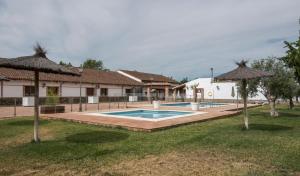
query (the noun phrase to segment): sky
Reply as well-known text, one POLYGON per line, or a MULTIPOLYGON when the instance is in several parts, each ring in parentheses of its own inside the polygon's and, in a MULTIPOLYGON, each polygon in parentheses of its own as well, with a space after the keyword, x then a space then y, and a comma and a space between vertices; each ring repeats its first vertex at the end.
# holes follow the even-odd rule
POLYGON ((185 77, 192 79, 200 77, 208 77, 210 73, 210 68, 214 68, 214 74, 217 75, 235 68, 235 62, 244 59, 251 61, 257 59, 273 56, 279 57, 285 55, 284 40, 295 41, 298 37, 300 10, 300 0, 183 0, 75 0, 0 0, 0 57, 9 58, 33 54, 33 46, 38 42, 47 49, 49 59, 58 62, 62 60, 78 67, 86 58, 101 59, 106 67, 112 70, 124 69, 161 74, 172 77, 179 80, 185 77))

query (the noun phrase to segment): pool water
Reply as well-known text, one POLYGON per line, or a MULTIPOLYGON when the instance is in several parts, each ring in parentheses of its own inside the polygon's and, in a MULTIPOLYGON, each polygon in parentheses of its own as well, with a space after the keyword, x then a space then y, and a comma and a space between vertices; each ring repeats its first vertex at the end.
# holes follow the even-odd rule
POLYGON ((103 113, 103 114, 117 116, 137 117, 141 118, 152 119, 157 119, 171 117, 180 116, 185 115, 194 114, 193 112, 175 111, 165 111, 159 110, 161 111, 151 110, 134 110, 132 111, 114 112, 103 113))
MULTIPOLYGON (((226 105, 226 103, 222 103, 208 102, 200 102, 199 104, 200 108, 216 107, 226 105)), ((190 107, 191 105, 191 103, 187 102, 183 103, 173 103, 165 104, 161 104, 161 106, 166 106, 181 107, 190 107)))

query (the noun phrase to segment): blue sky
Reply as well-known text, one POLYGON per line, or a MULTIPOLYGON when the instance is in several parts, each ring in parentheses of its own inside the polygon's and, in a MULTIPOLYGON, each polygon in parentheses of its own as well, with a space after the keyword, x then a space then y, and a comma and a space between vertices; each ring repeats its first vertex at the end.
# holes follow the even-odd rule
POLYGON ((61 60, 78 65, 88 58, 102 59, 107 67, 113 70, 122 69, 135 70, 162 74, 179 79, 187 76, 191 79, 210 75, 210 68, 213 67, 216 75, 230 70, 235 67, 233 62, 243 59, 253 60, 270 56, 282 56, 285 52, 283 41, 287 40, 292 41, 297 39, 299 26, 298 21, 300 14, 300 0, 213 0, 208 1, 200 0, 93 0, 85 1, 79 0, 0 0, 0 57, 13 57, 32 54, 32 47, 38 41, 48 50, 48 57, 57 62, 61 60))

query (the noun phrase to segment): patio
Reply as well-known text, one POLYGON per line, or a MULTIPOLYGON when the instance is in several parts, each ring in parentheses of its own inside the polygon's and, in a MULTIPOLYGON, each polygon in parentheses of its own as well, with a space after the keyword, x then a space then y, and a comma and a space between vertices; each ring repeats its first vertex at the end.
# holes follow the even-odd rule
MULTIPOLYGON (((206 121, 216 119, 223 118, 235 115, 241 113, 240 109, 236 112, 236 105, 230 105, 219 107, 207 108, 200 111, 204 112, 208 112, 207 113, 171 119, 154 122, 152 121, 138 120, 119 118, 103 116, 99 116, 87 115, 87 112, 74 112, 58 114, 52 114, 42 115, 42 118, 62 120, 70 121, 89 124, 105 126, 114 127, 119 127, 131 130, 138 131, 145 131, 149 132, 157 130, 181 125, 196 122, 206 121)), ((152 109, 152 106, 145 104, 129 104, 126 108, 137 109, 152 109)), ((161 107, 160 110, 175 110, 190 111, 190 108, 184 107, 161 107)), ((255 107, 260 105, 253 104, 249 104, 248 107, 255 107)), ((106 112, 108 111, 104 109, 96 112, 106 112)), ((120 111, 120 109, 112 109, 109 111, 120 111)), ((239 108, 243 108, 243 104, 239 104, 239 108)), ((96 111, 88 111, 90 112, 94 112, 96 111)))

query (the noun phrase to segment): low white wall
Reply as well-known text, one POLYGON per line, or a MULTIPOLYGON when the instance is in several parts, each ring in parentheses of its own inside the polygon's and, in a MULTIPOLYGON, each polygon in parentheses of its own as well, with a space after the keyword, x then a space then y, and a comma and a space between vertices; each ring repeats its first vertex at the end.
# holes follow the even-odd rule
MULTIPOLYGON (((62 86, 62 93, 61 91, 62 95, 60 96, 65 97, 79 97, 80 95, 80 84, 70 83, 63 83, 62 86)), ((95 88, 96 90, 96 86, 93 84, 82 84, 81 89, 81 96, 84 97, 86 96, 86 88, 95 88)))
MULTIPOLYGON (((130 89, 133 87, 126 86, 122 86, 106 85, 100 85, 100 88, 107 88, 108 90, 108 96, 122 96, 123 94, 123 97, 126 93, 126 89, 130 89)), ((99 93, 101 93, 100 91, 99 93)))
MULTIPOLYGON (((29 81, 19 81, 9 80, 11 81, 7 81, 3 82, 3 97, 23 97, 23 86, 25 85, 29 85, 27 86, 33 85, 33 82, 29 81)), ((39 92, 40 94, 44 91, 40 90, 39 92)))
MULTIPOLYGON (((223 82, 213 83, 211 82, 211 78, 200 78, 196 79, 186 83, 186 84, 188 88, 186 88, 186 98, 193 98, 193 91, 190 87, 193 85, 198 84, 198 88, 203 88, 204 90, 204 99, 228 99, 233 100, 237 98, 237 90, 236 83, 232 82, 223 82), (232 92, 232 87, 234 87, 235 95, 234 97, 231 96, 232 92), (211 96, 208 95, 210 94, 211 96)), ((266 100, 266 98, 260 93, 258 93, 258 95, 254 97, 250 97, 249 100, 266 100)), ((200 97, 200 95, 197 96, 200 97)), ((240 96, 239 99, 241 98, 240 96)))
MULTIPOLYGON (((34 86, 34 85, 33 81, 28 81, 10 80, 12 81, 4 82, 3 85, 3 97, 23 97, 23 87, 26 86, 34 86)), ((59 88, 59 83, 55 83, 47 82, 45 86, 42 85, 46 82, 43 82, 41 81, 39 85, 39 95, 40 97, 44 97, 46 96, 47 86, 58 86, 59 88)))
POLYGON ((4 86, 3 91, 3 97, 22 97, 23 95, 23 87, 21 86, 16 86, 10 85, 8 86, 4 86))
MULTIPOLYGON (((3 85, 3 97, 23 97, 23 86, 32 86, 35 84, 31 81, 27 81, 11 80, 12 81, 4 82, 3 85)), ((108 90, 108 96, 122 96, 122 91, 124 96, 126 92, 126 89, 130 89, 133 87, 127 86, 105 85, 99 85, 101 86, 97 89, 95 84, 82 84, 81 95, 82 97, 86 96, 86 88, 95 88, 96 90, 96 96, 100 96, 100 88, 107 88, 108 90), (122 90, 123 87, 123 92, 122 90)), ((79 97, 80 95, 80 84, 78 83, 62 83, 61 96, 64 97, 79 97)), ((45 97, 46 95, 47 87, 52 86, 59 87, 60 89, 60 83, 56 82, 50 82, 40 81, 40 85, 39 90, 40 97, 45 97)))

